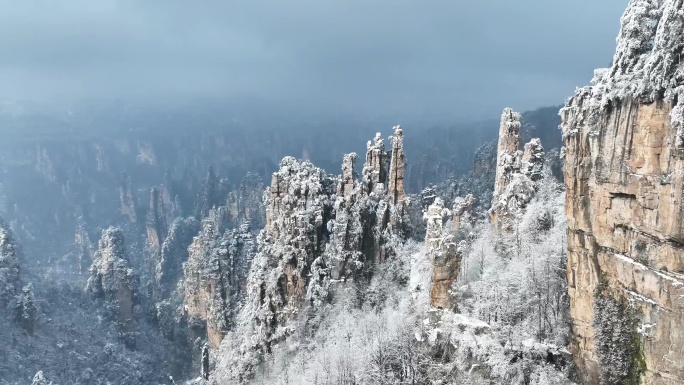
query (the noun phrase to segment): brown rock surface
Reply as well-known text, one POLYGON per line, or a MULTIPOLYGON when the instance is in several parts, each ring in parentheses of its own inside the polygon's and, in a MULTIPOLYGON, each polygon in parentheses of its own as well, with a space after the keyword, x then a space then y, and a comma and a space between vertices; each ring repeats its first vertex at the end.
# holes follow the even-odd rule
POLYGON ((366 192, 369 193, 373 191, 378 185, 386 183, 387 171, 386 156, 384 142, 380 133, 376 133, 375 138, 367 143, 367 148, 366 159, 362 173, 365 184, 366 192))
POLYGON ((452 216, 452 212, 444 206, 444 203, 441 198, 436 198, 434 202, 428 209, 424 217, 427 222, 427 229, 425 242, 428 255, 432 261, 433 271, 433 284, 430 295, 431 301, 431 306, 442 309, 455 307, 449 297, 449 290, 459 274, 461 262, 461 255, 458 250, 454 235, 449 233, 445 227, 447 220, 452 216))
POLYGON ((405 207, 404 206, 404 184, 405 156, 403 150, 403 131, 400 126, 394 126, 394 134, 390 137, 392 144, 392 148, 390 161, 388 194, 391 198, 391 202, 396 208, 396 212, 393 217, 393 221, 398 221, 404 214, 405 207))
POLYGON ((495 185, 494 192, 495 196, 505 190, 506 187, 510 181, 510 173, 511 169, 520 169, 515 164, 519 162, 518 147, 519 149, 519 132, 521 125, 520 121, 521 115, 509 108, 505 108, 501 117, 498 140, 497 163, 495 185))
MULTIPOLYGON (((644 364, 640 374, 640 383, 662 385, 684 384, 684 206, 682 202, 684 190, 684 159, 681 153, 681 138, 684 67, 680 59, 684 43, 684 5, 681 0, 664 0, 652 2, 631 1, 624 15, 612 67, 595 71, 594 86, 580 88, 561 111, 565 154, 566 209, 568 224, 568 281, 571 304, 572 334, 571 347, 583 378, 588 383, 597 383, 608 367, 602 363, 598 326, 595 321, 604 317, 599 313, 597 287, 613 300, 629 303, 636 311, 638 349, 644 364)), ((610 328, 623 324, 628 320, 615 319, 610 328)))
POLYGON ((565 136, 566 153, 565 176, 567 190, 566 203, 569 231, 568 275, 573 333, 572 349, 577 355, 576 359, 590 381, 596 382, 599 369, 593 339, 594 293, 602 275, 607 279, 616 296, 633 297, 642 314, 642 324, 656 325, 650 333, 642 339, 647 368, 645 379, 651 384, 674 384, 684 382, 684 301, 684 230, 681 225, 683 219, 682 190, 684 178, 681 171, 684 166, 674 147, 674 132, 670 124, 671 104, 655 102, 648 104, 627 100, 605 113, 598 128, 577 124, 585 100, 581 95, 570 101, 563 115, 566 129, 577 129, 578 133, 565 136))
POLYGON ((256 244, 247 223, 238 229, 228 230, 224 227, 225 207, 209 210, 208 216, 203 220, 201 230, 188 249, 188 260, 183 263, 184 276, 180 286, 183 293, 183 312, 188 319, 191 330, 190 338, 192 342, 196 337, 207 338, 211 349, 217 348, 225 335, 233 326, 234 315, 244 298, 248 268, 255 251, 256 244))

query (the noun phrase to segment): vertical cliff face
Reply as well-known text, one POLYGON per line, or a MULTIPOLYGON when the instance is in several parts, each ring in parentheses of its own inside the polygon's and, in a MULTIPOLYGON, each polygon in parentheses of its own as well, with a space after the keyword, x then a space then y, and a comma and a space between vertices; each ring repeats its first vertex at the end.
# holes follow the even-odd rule
POLYGON ((0 218, 0 308, 4 309, 14 298, 19 291, 20 287, 20 278, 19 259, 17 253, 17 246, 9 226, 0 218))
MULTIPOLYGON (((307 161, 300 162, 291 157, 285 157, 280 164, 280 170, 273 174, 270 188, 266 191, 264 199, 266 203, 266 227, 260 234, 258 240, 259 253, 254 261, 255 267, 251 276, 251 289, 258 293, 256 299, 261 310, 258 322, 266 328, 274 331, 296 315, 298 310, 305 302, 311 279, 328 278, 324 276, 312 276, 311 271, 314 266, 319 266, 323 263, 322 258, 326 239, 331 235, 327 225, 331 217, 335 184, 333 178, 307 161)), ((325 297, 328 293, 320 292, 311 295, 325 297)))
POLYGON ((168 228, 165 203, 161 188, 153 187, 150 191, 150 202, 146 220, 147 246, 152 250, 158 250, 167 235, 168 228))
POLYGON ((597 70, 593 86, 579 89, 561 112, 565 152, 566 211, 568 222, 568 277, 572 322, 572 351, 587 383, 630 381, 640 380, 649 384, 680 384, 684 382, 684 290, 684 185, 682 141, 682 104, 684 100, 684 65, 681 60, 684 44, 684 6, 682 0, 660 0, 656 1, 632 1, 624 15, 612 68, 597 70))
POLYGON ((375 187, 381 184, 385 183, 387 175, 387 166, 384 142, 380 133, 377 133, 373 139, 367 143, 366 162, 365 160, 363 171, 363 180, 366 192, 369 193, 374 191, 375 187))
POLYGON ((207 169, 207 173, 201 190, 198 195, 198 198, 195 210, 195 216, 200 219, 206 217, 211 209, 216 206, 219 206, 225 203, 221 201, 220 196, 219 187, 220 181, 213 167, 209 166, 207 169))
POLYGON ((391 224, 395 229, 400 230, 402 225, 403 218, 405 214, 406 207, 405 202, 404 184, 405 156, 403 150, 403 131, 400 126, 394 126, 394 134, 390 137, 392 144, 392 148, 390 162, 388 188, 388 193, 393 210, 391 214, 391 224))
POLYGON ((524 146, 524 151, 519 150, 520 114, 506 108, 502 113, 499 133, 495 184, 492 201, 492 207, 490 211, 492 222, 505 231, 512 231, 514 226, 521 215, 521 211, 533 198, 537 188, 535 183, 541 176, 544 160, 543 148, 539 139, 535 138, 524 146))
POLYGON ((509 108, 505 108, 501 117, 498 141, 496 175, 494 192, 499 194, 504 191, 510 182, 512 171, 520 167, 516 164, 520 159, 518 152, 519 150, 519 132, 521 125, 520 121, 521 115, 509 108))
POLYGON ((330 266, 330 278, 343 281, 347 279, 359 278, 364 271, 365 256, 374 254, 371 248, 375 247, 375 243, 363 244, 364 235, 372 231, 370 223, 364 228, 361 223, 362 210, 368 214, 372 215, 365 206, 361 205, 364 195, 358 182, 355 178, 355 162, 357 158, 357 153, 344 154, 342 169, 342 175, 338 178, 337 191, 338 195, 334 202, 335 218, 330 221, 328 225, 331 232, 330 243, 327 247, 327 259, 330 266), (367 254, 362 253, 365 245, 367 254))
POLYGON ((188 247, 192 242, 194 237, 199 229, 199 224, 197 220, 191 217, 185 219, 179 218, 175 219, 169 229, 169 234, 162 244, 155 269, 155 281, 157 293, 157 298, 162 299, 168 298, 175 289, 177 284, 183 273, 182 265, 188 258, 188 247))
POLYGON ((129 264, 124 242, 123 232, 119 229, 110 227, 102 232, 102 236, 99 242, 99 247, 94 256, 94 260, 90 270, 90 276, 87 283, 87 291, 97 298, 114 307, 116 320, 123 332, 133 332, 133 318, 134 273, 129 264))
POLYGON ((226 214, 224 206, 209 211, 207 217, 203 220, 200 234, 194 238, 188 249, 188 259, 183 265, 184 276, 181 284, 184 312, 188 319, 192 340, 198 337, 207 339, 211 348, 217 348, 226 333, 232 328, 235 314, 244 300, 245 287, 251 259, 255 255, 256 242, 250 231, 249 224, 245 224, 238 229, 227 230, 224 225, 226 214))
POLYGON ((441 198, 436 198, 425 213, 426 224, 426 237, 425 241, 426 249, 432 263, 433 268, 432 287, 430 294, 431 302, 431 306, 441 309, 445 309, 455 307, 449 297, 449 290, 456 279, 460 270, 461 260, 461 254, 458 249, 454 235, 449 233, 446 228, 447 221, 450 220, 453 214, 452 211, 445 207, 441 198))
POLYGON ((463 225, 467 224, 471 224, 475 221, 475 217, 473 215, 473 211, 475 204, 475 197, 471 194, 469 194, 464 197, 456 197, 454 201, 451 213, 452 213, 452 225, 455 230, 459 230, 463 225))

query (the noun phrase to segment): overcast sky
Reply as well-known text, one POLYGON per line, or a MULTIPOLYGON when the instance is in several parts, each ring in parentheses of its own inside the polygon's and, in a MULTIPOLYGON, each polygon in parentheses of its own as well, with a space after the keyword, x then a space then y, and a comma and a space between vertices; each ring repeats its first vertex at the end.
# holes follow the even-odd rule
POLYGON ((609 66, 614 50, 620 19, 628 0, 307 0, 262 1, 258 0, 67 0, 0 0, 0 98, 47 100, 58 98, 123 98, 133 100, 151 100, 169 97, 252 97, 278 103, 347 113, 410 114, 429 114, 449 116, 488 116, 508 105, 521 110, 562 103, 577 87, 588 84, 595 68, 609 66))

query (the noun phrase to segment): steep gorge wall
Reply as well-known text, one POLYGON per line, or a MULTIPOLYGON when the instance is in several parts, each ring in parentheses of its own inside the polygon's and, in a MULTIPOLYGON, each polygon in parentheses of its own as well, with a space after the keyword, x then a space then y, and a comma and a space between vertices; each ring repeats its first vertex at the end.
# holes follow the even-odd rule
POLYGON ((568 222, 568 280, 571 303, 572 335, 571 347, 584 380, 590 384, 641 379, 642 383, 671 385, 684 383, 684 237, 684 172, 684 154, 682 150, 682 110, 684 82, 684 66, 680 60, 684 43, 684 6, 681 0, 632 1, 622 19, 622 27, 613 64, 610 69, 597 70, 593 86, 579 89, 561 112, 565 152, 566 211, 568 222), (619 335, 624 337, 622 343, 614 338, 619 335), (622 308, 632 309, 628 311, 609 311, 622 308))

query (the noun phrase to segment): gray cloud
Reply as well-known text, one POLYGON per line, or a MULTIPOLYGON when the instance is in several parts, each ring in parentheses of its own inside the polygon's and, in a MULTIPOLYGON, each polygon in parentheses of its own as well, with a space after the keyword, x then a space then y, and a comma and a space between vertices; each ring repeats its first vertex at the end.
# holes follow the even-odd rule
POLYGON ((507 104, 522 110, 562 102, 576 87, 588 83, 594 68, 610 64, 620 19, 626 0, 578 0, 570 3, 557 0, 428 0, 290 0, 286 1, 72 0, 65 2, 42 0, 0 0, 0 96, 8 98, 128 98, 151 99, 172 95, 182 97, 250 97, 330 111, 388 114, 433 114, 437 116, 490 115, 507 104))

